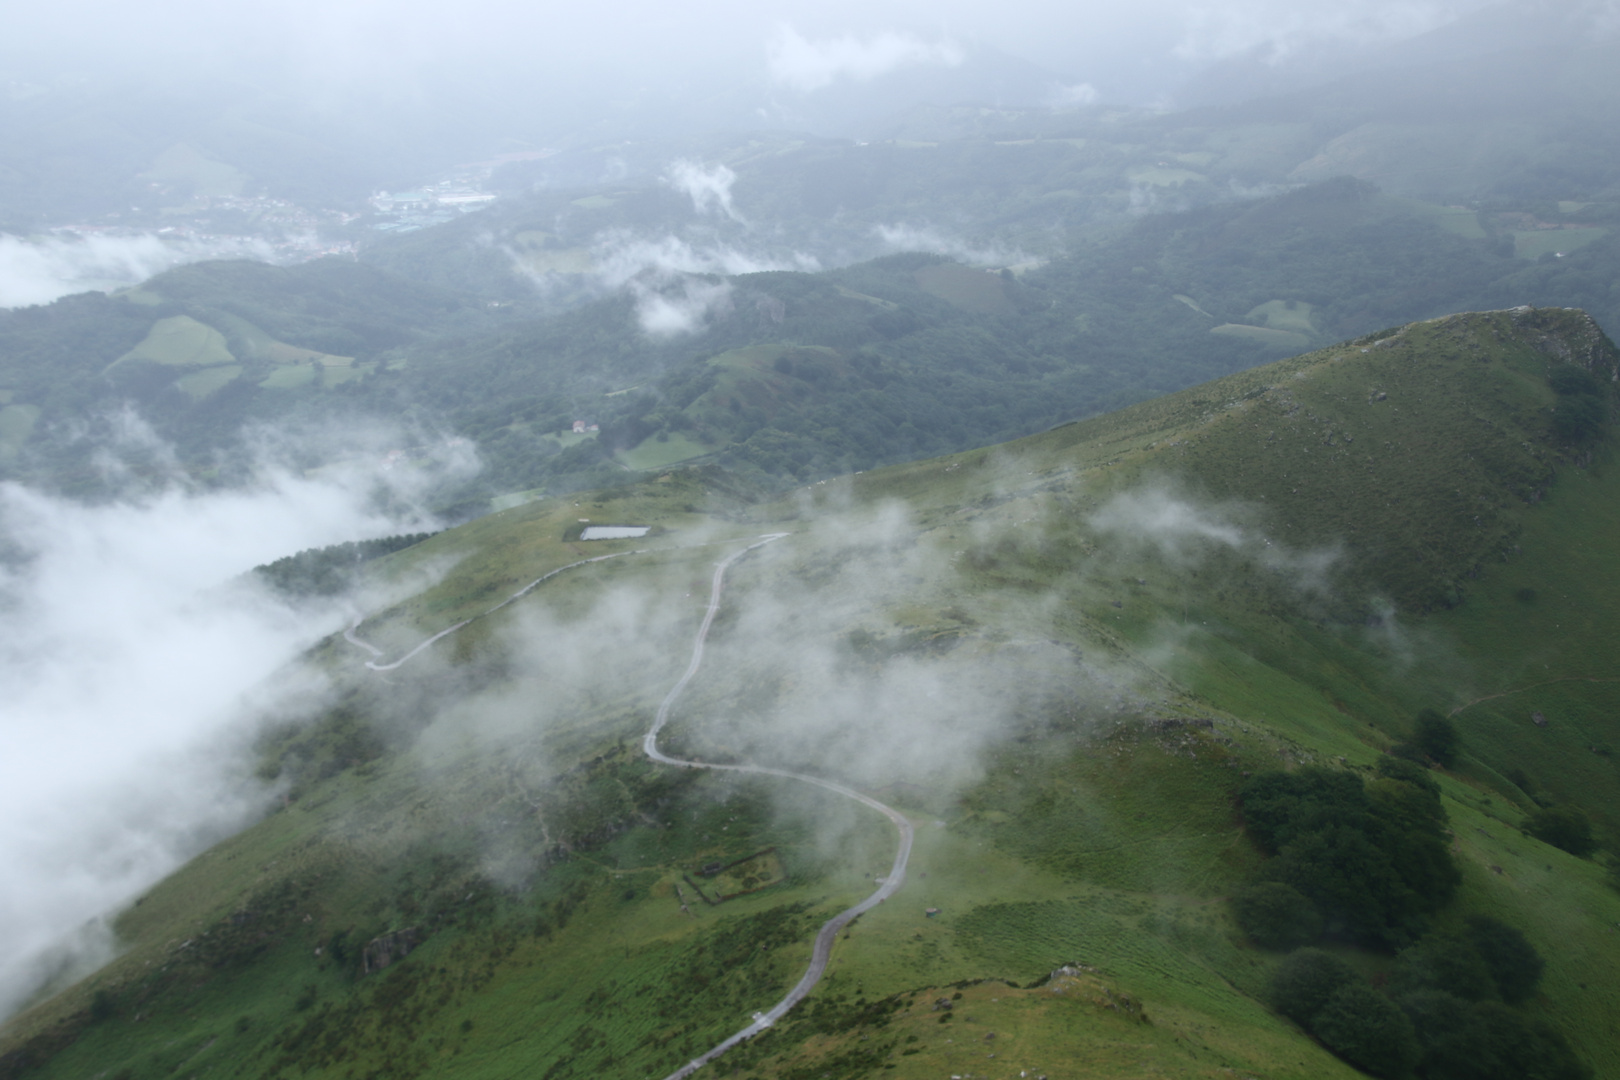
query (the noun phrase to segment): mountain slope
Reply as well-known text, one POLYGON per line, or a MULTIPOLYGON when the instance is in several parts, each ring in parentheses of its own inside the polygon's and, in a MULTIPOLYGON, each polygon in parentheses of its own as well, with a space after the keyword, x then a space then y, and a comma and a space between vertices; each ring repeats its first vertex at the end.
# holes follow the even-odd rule
MULTIPOLYGON (((267 732, 260 769, 286 793, 275 812, 153 889, 118 919, 125 952, 104 970, 9 1022, 3 1061, 10 1076, 165 1075, 178 1068, 221 1076, 663 1075, 738 1028, 798 978, 816 924, 870 890, 893 854, 885 823, 823 793, 650 765, 636 749, 657 704, 685 664, 715 561, 766 532, 790 533, 734 567, 701 669, 675 716, 665 749, 707 761, 745 760, 836 777, 902 809, 920 837, 905 888, 840 938, 828 979, 799 1010, 716 1066, 758 1076, 926 1076, 985 1069, 1110 1076, 1159 1069, 1294 1077, 1356 1075, 1266 1004, 1278 956, 1244 939, 1224 901, 1267 865, 1233 802, 1247 774, 1319 763, 1370 778, 1421 708, 1455 709, 1463 750, 1449 768, 1433 768, 1462 885, 1433 918, 1438 933, 1483 912, 1521 928, 1549 965, 1523 1015, 1555 1025, 1601 1076, 1620 1065, 1613 1030, 1620 904, 1598 865, 1517 833, 1539 798, 1581 807, 1612 837, 1620 794, 1610 759, 1580 743, 1610 736, 1617 684, 1598 682, 1619 633, 1620 570, 1609 553, 1616 479, 1607 432, 1620 353, 1581 312, 1522 309, 1441 319, 1293 358, 1015 443, 814 484, 776 503, 749 505, 710 487, 711 472, 672 472, 633 487, 531 503, 442 534, 372 564, 400 597, 357 631, 391 658, 544 575, 595 555, 379 678, 340 635, 309 657, 334 680, 332 708, 309 724, 267 732), (583 519, 651 527, 641 540, 580 541, 583 519), (1493 702, 1546 711, 1543 730, 1493 702), (701 871, 743 859, 733 885, 701 871)), ((1391 973, 1389 955, 1339 942, 1334 951, 1371 977, 1391 973)))

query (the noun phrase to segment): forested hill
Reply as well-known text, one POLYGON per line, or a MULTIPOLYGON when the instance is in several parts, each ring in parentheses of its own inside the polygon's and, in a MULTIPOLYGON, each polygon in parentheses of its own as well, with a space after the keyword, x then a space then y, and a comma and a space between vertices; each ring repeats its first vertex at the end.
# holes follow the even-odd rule
POLYGON ((1582 306, 1611 329, 1620 324, 1620 239, 1606 232, 1572 250, 1526 259, 1525 238, 1487 215, 1391 198, 1364 182, 1338 179, 1268 198, 1139 218, 1042 265, 977 270, 934 255, 900 255, 823 273, 769 272, 728 278, 655 274, 561 314, 538 319, 505 302, 406 280, 370 265, 331 259, 284 269, 239 262, 186 266, 114 298, 86 295, 0 316, 0 471, 87 493, 100 483, 79 430, 129 401, 189 463, 211 467, 249 421, 386 419, 473 438, 487 466, 471 488, 440 495, 472 512, 500 493, 609 484, 681 461, 712 460, 776 485, 1004 440, 1387 326, 1455 311, 1518 305, 1582 306), (649 312, 683 322, 687 333, 649 333, 649 312))

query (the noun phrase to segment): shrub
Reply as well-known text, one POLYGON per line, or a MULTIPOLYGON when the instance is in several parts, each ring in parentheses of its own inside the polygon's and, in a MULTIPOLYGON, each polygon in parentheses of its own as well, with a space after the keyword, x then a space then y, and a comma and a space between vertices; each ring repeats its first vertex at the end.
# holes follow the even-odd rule
POLYGON ((1561 398, 1555 408, 1553 419, 1553 430, 1558 438, 1567 443, 1578 444, 1589 440, 1601 433, 1605 420, 1605 410, 1600 398, 1583 394, 1575 394, 1561 398))
POLYGON ((1312 901, 1323 916, 1327 932, 1389 946, 1406 944, 1422 934, 1426 915, 1448 902, 1461 878, 1445 845, 1445 814, 1436 793, 1426 787, 1388 776, 1366 785, 1352 773, 1307 768, 1293 774, 1275 772, 1258 775, 1240 792, 1247 828, 1261 846, 1279 855, 1262 869, 1263 878, 1288 885, 1312 901))
POLYGON ((1533 993, 1546 965, 1538 952, 1517 929, 1488 916, 1475 915, 1468 918, 1466 935, 1490 972, 1502 999, 1509 1004, 1516 1004, 1528 999, 1533 993))
POLYGON ((1308 1028, 1316 1015, 1334 993, 1344 986, 1358 981, 1359 977, 1344 961, 1320 949, 1301 948, 1287 956, 1273 974, 1271 989, 1273 1002, 1278 1011, 1308 1028))
POLYGON ((1430 758, 1444 766, 1453 764, 1460 740, 1454 724, 1447 718, 1434 709, 1424 709, 1416 716, 1411 743, 1430 758))
POLYGON ((1311 901, 1295 889, 1280 882, 1263 882, 1241 890, 1233 896, 1232 905, 1237 922, 1247 935, 1262 947, 1287 950, 1310 943, 1321 935, 1324 924, 1322 915, 1311 901))
POLYGON ((1245 785, 1240 794, 1247 831, 1262 847, 1273 853, 1301 835, 1339 824, 1361 827, 1366 823, 1368 808, 1361 780, 1351 773, 1310 767, 1293 774, 1276 771, 1262 773, 1245 785))
POLYGON ((1473 1007, 1485 1029, 1485 1039, 1481 1046, 1481 1058, 1495 1062, 1496 1073, 1481 1073, 1482 1080, 1588 1080, 1592 1072, 1574 1053, 1560 1033, 1543 1023, 1532 1022, 1512 1008, 1495 1002, 1484 1002, 1473 1007))
POLYGON ((1579 857, 1586 857, 1594 851, 1597 845, 1592 833, 1590 821, 1584 813, 1576 807, 1559 805, 1547 808, 1530 815, 1524 826, 1525 832, 1535 838, 1579 857))
POLYGON ((1439 990, 1468 1001, 1495 999, 1498 995, 1497 985, 1490 968, 1471 942, 1463 938, 1436 935, 1402 951, 1398 956, 1391 982, 1398 994, 1424 990, 1439 990))
POLYGON ((1409 784, 1433 795, 1438 799, 1440 788, 1426 769, 1422 768, 1421 764, 1396 756, 1385 755, 1379 758, 1375 770, 1381 778, 1397 780, 1409 784))
POLYGON ((1413 1025, 1420 1050, 1419 1073, 1426 1080, 1474 1080, 1497 1073, 1501 1065, 1488 1049, 1488 1038, 1483 1019, 1470 1003, 1450 994, 1436 990, 1419 990, 1399 997, 1397 1003, 1413 1025))
POLYGON ((1363 982, 1355 981, 1342 986, 1324 1004, 1311 1025, 1312 1032, 1336 1055, 1373 1076, 1391 1078, 1405 1077, 1419 1061, 1421 1053, 1413 1023, 1399 1007, 1363 982))

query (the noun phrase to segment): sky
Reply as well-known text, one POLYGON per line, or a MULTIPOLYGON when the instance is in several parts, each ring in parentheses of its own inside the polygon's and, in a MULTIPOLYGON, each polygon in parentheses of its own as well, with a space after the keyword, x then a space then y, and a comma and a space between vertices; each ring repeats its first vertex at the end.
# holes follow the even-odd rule
POLYGON ((29 46, 9 61, 36 71, 125 67, 175 78, 205 70, 278 80, 302 93, 335 97, 406 86, 467 87, 483 82, 535 83, 611 96, 688 86, 764 81, 783 92, 811 93, 842 80, 861 81, 906 66, 954 64, 969 50, 988 47, 1037 64, 1068 83, 1091 83, 1108 99, 1143 102, 1162 98, 1182 79, 1210 62, 1258 52, 1277 59, 1333 43, 1373 46, 1428 31, 1484 4, 1479 0, 1345 0, 1330 6, 1287 0, 1230 0, 1224 3, 1152 0, 1131 4, 1018 0, 997 4, 913 0, 741 3, 736 0, 702 0, 677 6, 654 0, 568 7, 487 0, 450 6, 419 0, 288 1, 274 6, 223 5, 199 0, 120 4, 99 0, 71 0, 53 5, 16 5, 7 15, 9 39, 29 46))

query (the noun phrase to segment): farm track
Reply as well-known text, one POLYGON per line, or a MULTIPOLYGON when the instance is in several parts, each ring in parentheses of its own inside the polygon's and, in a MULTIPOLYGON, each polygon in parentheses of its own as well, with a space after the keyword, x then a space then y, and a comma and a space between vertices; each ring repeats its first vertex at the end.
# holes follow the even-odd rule
MULTIPOLYGON (((914 838, 914 827, 904 815, 870 796, 824 778, 764 766, 699 762, 672 757, 659 750, 656 743, 673 707, 701 666, 707 636, 719 611, 725 573, 738 559, 789 534, 769 534, 718 562, 713 576, 709 604, 695 639, 691 660, 683 675, 663 699, 643 743, 644 753, 655 762, 676 767, 778 777, 810 784, 858 802, 886 816, 897 829, 900 843, 890 872, 870 896, 827 921, 817 933, 807 971, 785 997, 768 1011, 755 1013, 750 1024, 668 1076, 665 1080, 682 1080, 736 1046, 767 1029, 809 995, 824 975, 837 934, 862 914, 888 899, 903 885, 914 838)), ((622 556, 647 553, 645 548, 577 561, 544 574, 495 606, 433 635, 390 664, 367 661, 364 667, 377 672, 394 671, 444 637, 515 602, 547 580, 570 569, 622 556)), ((381 659, 381 651, 355 634, 363 620, 357 617, 343 633, 345 640, 381 659)))

